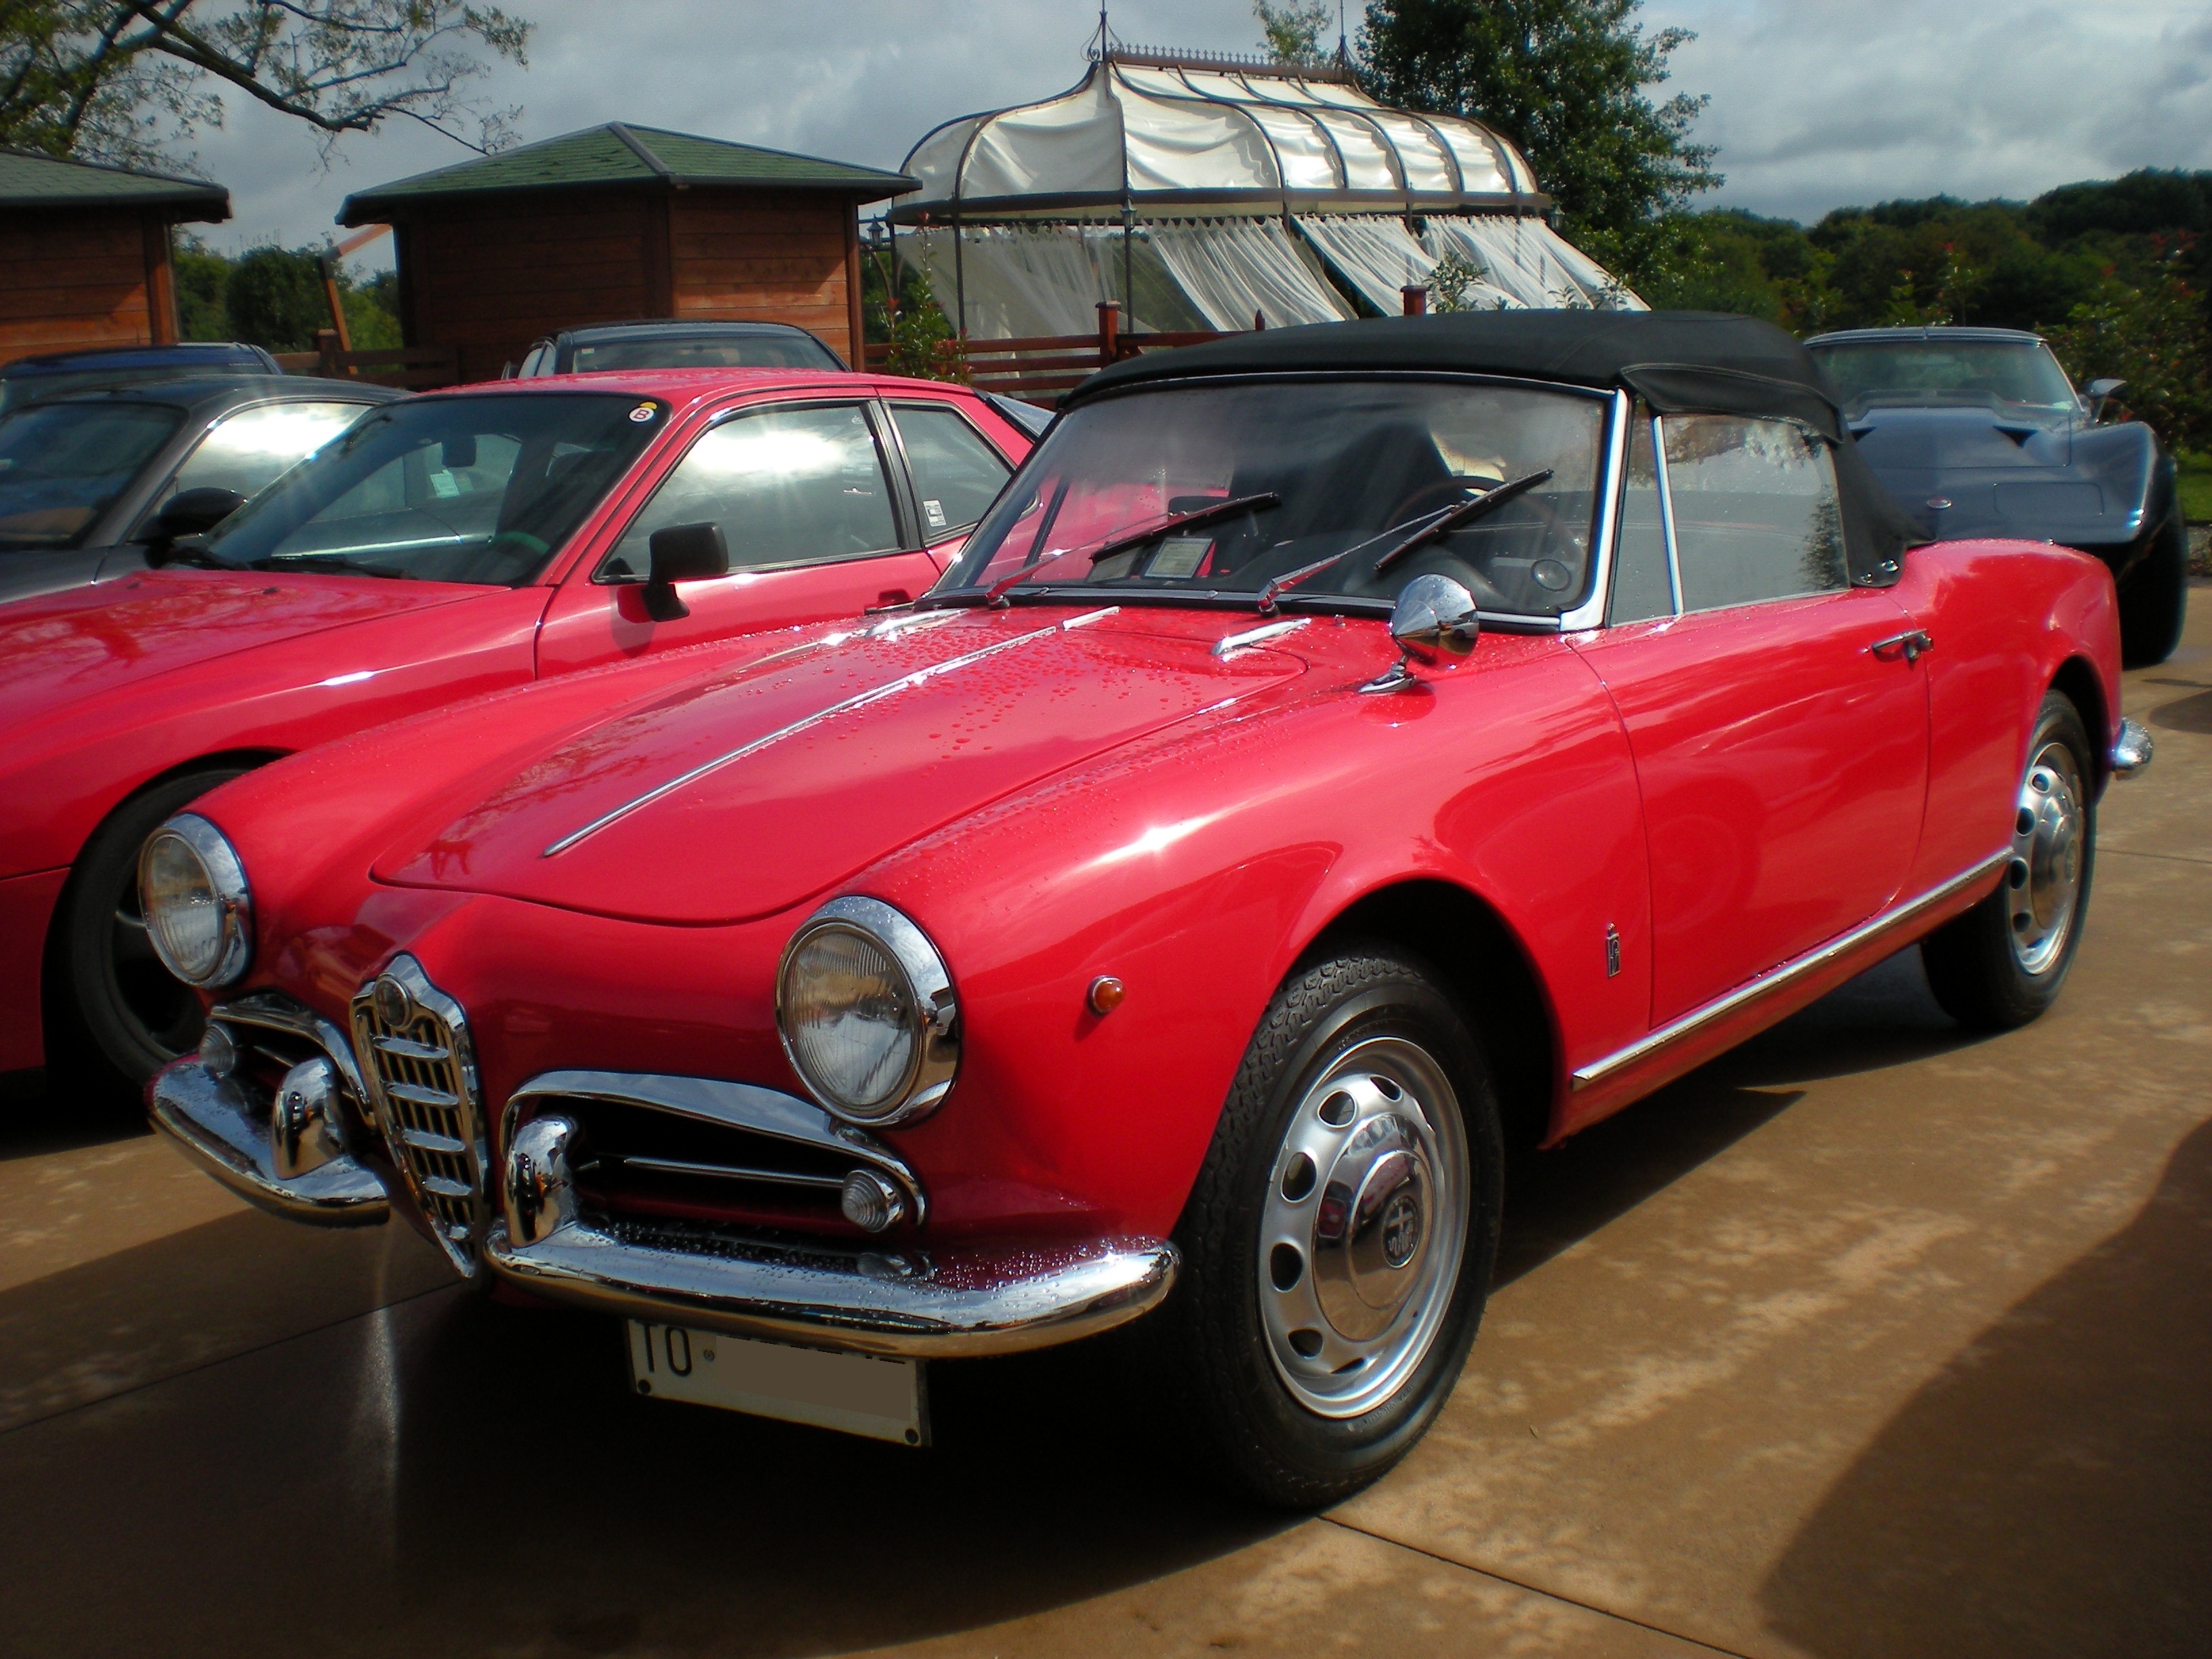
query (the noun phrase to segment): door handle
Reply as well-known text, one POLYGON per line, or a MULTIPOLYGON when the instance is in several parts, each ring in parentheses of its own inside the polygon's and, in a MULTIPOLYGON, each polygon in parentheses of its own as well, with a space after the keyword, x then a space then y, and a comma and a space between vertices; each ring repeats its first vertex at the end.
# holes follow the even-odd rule
POLYGON ((1900 652, 1908 663, 1916 662, 1920 655, 1932 652, 1934 641, 1926 631, 1916 629, 1896 635, 1875 642, 1867 648, 1879 657, 1893 651, 1900 652))

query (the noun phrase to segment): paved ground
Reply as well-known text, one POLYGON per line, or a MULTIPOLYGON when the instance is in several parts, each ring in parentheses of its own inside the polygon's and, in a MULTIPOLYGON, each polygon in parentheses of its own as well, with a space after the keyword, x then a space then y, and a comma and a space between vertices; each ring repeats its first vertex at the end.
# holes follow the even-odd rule
POLYGON ((50 1129, 52 1104, 0 1104, 0 1653, 13 1655, 805 1654, 902 1644, 931 1655, 1249 1652, 1809 1656, 1815 1659, 2203 1654, 2212 1647, 2212 587, 2199 585, 2190 646, 2166 667, 2131 677, 2128 708, 2155 729, 2158 765, 2106 799, 2091 928, 2063 1006, 2028 1031, 1966 1043, 1933 1006, 1911 953, 1521 1174, 1511 1190, 1502 1278, 1468 1371, 1440 1427, 1391 1480, 1327 1516, 1293 1522, 1237 1508, 1186 1481, 1146 1430, 1173 1401, 1126 1401, 1096 1356, 1077 1352, 934 1374, 938 1449, 922 1455, 629 1396, 606 1325, 471 1300, 403 1230, 318 1235, 248 1212, 128 1123, 50 1129))

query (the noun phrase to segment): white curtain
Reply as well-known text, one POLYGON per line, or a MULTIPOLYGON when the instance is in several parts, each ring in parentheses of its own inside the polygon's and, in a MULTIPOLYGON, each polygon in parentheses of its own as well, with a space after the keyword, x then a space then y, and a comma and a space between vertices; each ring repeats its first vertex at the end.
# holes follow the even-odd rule
MULTIPOLYGON (((975 339, 1065 336, 1097 331, 1098 302, 1114 297, 1080 227, 973 227, 964 231, 957 276, 964 279, 968 331, 975 339)), ((956 298, 964 284, 957 279, 953 233, 947 228, 931 228, 897 234, 901 258, 919 266, 927 275, 939 303, 957 328, 956 298)), ((1118 291, 1119 268, 1112 273, 1118 291)))
POLYGON ((1169 272, 1209 326, 1224 331, 1249 330, 1256 312, 1272 327, 1345 319, 1351 312, 1311 263, 1311 256, 1274 220, 1168 221, 1148 225, 1145 231, 1169 272))
POLYGON ((1540 219, 1504 216, 1428 218, 1423 242, 1437 258, 1455 252, 1482 274, 1480 283, 1470 291, 1470 304, 1553 308, 1649 309, 1644 301, 1540 219))
POLYGON ((1314 245, 1340 276, 1383 316, 1400 315, 1403 307, 1403 287, 1430 283, 1436 260, 1407 231, 1402 220, 1394 216, 1370 215, 1298 216, 1294 222, 1300 234, 1314 245))

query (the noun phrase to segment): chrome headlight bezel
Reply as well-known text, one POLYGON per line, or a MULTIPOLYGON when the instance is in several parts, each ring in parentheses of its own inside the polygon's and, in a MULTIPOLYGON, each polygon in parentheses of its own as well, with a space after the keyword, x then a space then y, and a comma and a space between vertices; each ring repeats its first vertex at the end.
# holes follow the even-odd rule
POLYGON ((917 1122, 940 1105, 954 1083, 960 1055, 957 994, 949 971, 934 945, 917 925, 888 903, 868 897, 846 896, 823 905, 794 932, 779 962, 775 991, 778 1036, 794 1072, 818 1104, 843 1121, 873 1129, 917 1122), (911 1051, 900 1082, 878 1103, 857 1104, 841 1097, 811 1072, 790 1030, 793 969, 808 941, 832 930, 858 935, 884 952, 903 979, 911 1051))
POLYGON ((202 988, 226 987, 243 977, 251 964, 253 945, 253 912, 252 895, 240 857, 216 825, 199 815, 187 812, 168 818, 142 846, 138 862, 141 905, 150 945, 165 969, 182 981, 202 988), (180 845, 198 864, 218 911, 218 943, 213 963, 200 973, 187 971, 166 945, 148 880, 157 850, 166 842, 180 845))

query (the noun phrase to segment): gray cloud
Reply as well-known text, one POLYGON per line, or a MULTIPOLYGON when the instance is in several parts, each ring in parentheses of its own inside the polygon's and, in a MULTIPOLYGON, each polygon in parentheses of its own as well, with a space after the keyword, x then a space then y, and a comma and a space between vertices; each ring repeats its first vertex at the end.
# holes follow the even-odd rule
MULTIPOLYGON (((2008 5, 1926 0, 1649 0, 1644 21, 1699 33, 1675 58, 1673 88, 1711 95, 1697 137, 1718 145, 1727 189, 1708 200, 1806 219, 1842 204, 1927 194, 2028 197, 2062 183, 2148 166, 2212 167, 2212 4, 2168 0, 2036 0, 2008 5)), ((1079 79, 1096 10, 1078 0, 519 0, 539 27, 527 73, 501 68, 482 85, 488 102, 523 105, 526 140, 618 118, 891 167, 929 127, 968 112, 1047 95, 1079 79)), ((219 247, 319 240, 346 193, 466 158, 449 139, 410 126, 341 142, 325 169, 304 128, 233 97, 228 126, 198 140, 199 163, 233 190, 235 219, 210 236, 219 247)), ((1217 51, 1251 51, 1257 35, 1246 0, 1117 0, 1112 21, 1125 40, 1217 51)))

